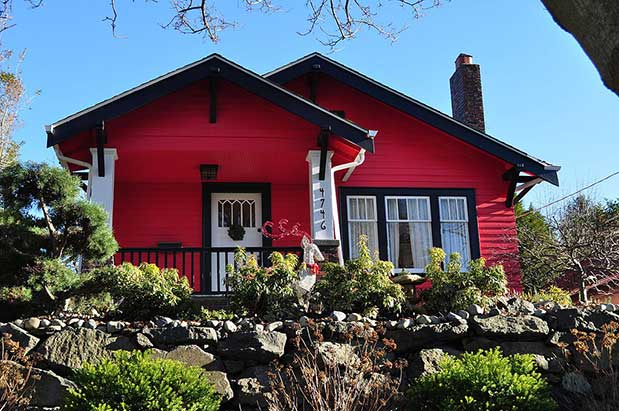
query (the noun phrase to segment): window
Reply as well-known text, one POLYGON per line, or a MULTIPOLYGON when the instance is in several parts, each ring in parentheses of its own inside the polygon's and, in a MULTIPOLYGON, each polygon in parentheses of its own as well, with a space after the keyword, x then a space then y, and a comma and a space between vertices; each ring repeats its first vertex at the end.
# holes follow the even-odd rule
POLYGON ((368 246, 371 252, 378 251, 378 245, 377 215, 376 206, 376 197, 372 196, 347 196, 348 206, 348 230, 350 234, 349 239, 349 246, 350 254, 353 258, 358 256, 358 242, 361 235, 366 235, 368 238, 368 246))
POLYGON ((404 268, 413 271, 422 271, 428 262, 428 249, 432 247, 432 238, 430 204, 429 197, 385 197, 387 214, 386 220, 387 230, 388 258, 394 265, 396 269, 404 268))
POLYGON ((466 269, 471 258, 470 253, 470 246, 468 224, 467 202, 465 197, 439 197, 441 240, 442 246, 447 256, 455 252, 460 253, 463 269, 466 269))
POLYGON ((391 261, 397 271, 423 272, 429 260, 428 249, 432 247, 442 247, 447 254, 456 252, 460 254, 464 269, 466 269, 470 260, 479 257, 479 243, 474 191, 470 189, 449 189, 361 188, 345 187, 340 189, 341 209, 343 217, 342 239, 349 247, 345 250, 346 258, 358 257, 358 242, 360 235, 365 234, 369 239, 369 247, 372 252, 378 250, 381 259, 391 261))
POLYGON ((252 228, 256 226, 255 215, 255 200, 243 199, 226 199, 218 201, 218 227, 229 227, 234 224, 237 224, 247 228, 252 228))

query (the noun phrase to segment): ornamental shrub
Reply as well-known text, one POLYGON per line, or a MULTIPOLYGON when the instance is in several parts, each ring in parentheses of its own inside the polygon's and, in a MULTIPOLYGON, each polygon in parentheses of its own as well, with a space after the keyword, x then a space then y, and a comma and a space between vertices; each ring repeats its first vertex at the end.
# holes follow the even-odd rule
POLYGON ((407 396, 410 410, 493 411, 515 410, 520 411, 548 411, 556 409, 557 405, 550 395, 550 387, 537 370, 533 356, 517 354, 506 358, 502 355, 499 348, 486 351, 481 350, 476 353, 465 353, 458 359, 447 355, 440 363, 440 371, 417 379, 408 391, 407 396))
POLYGON ((193 291, 185 277, 180 277, 176 269, 160 269, 155 264, 143 263, 138 266, 126 262, 121 265, 114 267, 104 267, 96 269, 91 272, 91 277, 83 286, 79 294, 86 295, 97 293, 103 290, 107 291, 117 303, 114 310, 124 318, 137 319, 146 319, 156 315, 176 316, 181 314, 185 314, 192 308, 191 295, 193 291))
POLYGON ((402 306, 405 301, 404 293, 401 286, 392 282, 390 278, 394 267, 392 263, 372 258, 367 243, 367 236, 361 236, 359 243, 359 256, 346 262, 344 267, 331 263, 323 264, 323 270, 325 274, 316 285, 316 290, 319 300, 327 310, 334 310, 362 312, 374 312, 393 313, 401 311, 402 306))
POLYGON ((117 244, 108 225, 106 212, 98 205, 86 200, 80 187, 81 181, 64 169, 43 164, 29 163, 9 165, 0 172, 0 283, 8 286, 23 285, 28 280, 23 276, 25 268, 34 265, 39 258, 59 259, 68 266, 80 260, 84 263, 105 261, 117 251, 117 244))
POLYGON ((459 253, 452 253, 445 265, 445 252, 439 248, 433 248, 429 250, 430 262, 425 269, 427 277, 432 282, 432 287, 424 292, 425 307, 432 312, 448 312, 467 308, 471 304, 486 305, 492 297, 503 295, 507 292, 507 280, 502 265, 487 266, 484 258, 473 260, 469 263, 468 271, 462 271, 459 253))
POLYGON ((227 275, 226 284, 234 290, 230 298, 234 311, 240 314, 249 314, 274 319, 296 315, 299 311, 293 283, 299 278, 297 273, 298 257, 292 253, 285 256, 278 252, 273 252, 270 256, 271 267, 260 267, 255 256, 240 248, 235 252, 235 265, 228 265, 226 269, 227 275))
POLYGON ((88 364, 76 371, 74 380, 78 387, 69 391, 65 401, 65 411, 215 411, 219 409, 220 398, 200 368, 187 366, 186 364, 166 359, 152 359, 149 353, 116 351, 112 359, 103 359, 97 365, 88 364))
POLYGON ((536 293, 524 293, 523 298, 529 301, 534 303, 543 302, 554 302, 562 305, 563 306, 572 306, 572 300, 569 292, 563 289, 556 286, 551 286, 547 288, 536 293))

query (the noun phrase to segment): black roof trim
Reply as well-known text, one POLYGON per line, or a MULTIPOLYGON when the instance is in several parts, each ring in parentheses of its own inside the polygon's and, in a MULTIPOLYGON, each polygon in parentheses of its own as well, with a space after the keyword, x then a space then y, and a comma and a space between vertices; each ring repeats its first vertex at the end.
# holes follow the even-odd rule
POLYGON ((333 133, 371 152, 375 151, 373 141, 369 138, 367 130, 320 107, 305 99, 217 54, 212 55, 143 84, 52 124, 48 133, 47 146, 51 147, 74 136, 78 133, 92 128, 107 120, 117 117, 195 82, 213 75, 224 78, 249 91, 318 126, 322 129, 328 129, 333 133))
POLYGON ((298 60, 264 75, 267 78, 277 83, 283 84, 310 72, 320 71, 386 104, 396 108, 447 133, 461 140, 493 155, 509 163, 521 166, 525 170, 538 176, 544 180, 558 186, 559 182, 557 171, 561 168, 533 157, 491 136, 476 130, 456 120, 449 116, 374 80, 356 71, 318 53, 312 53, 298 60))

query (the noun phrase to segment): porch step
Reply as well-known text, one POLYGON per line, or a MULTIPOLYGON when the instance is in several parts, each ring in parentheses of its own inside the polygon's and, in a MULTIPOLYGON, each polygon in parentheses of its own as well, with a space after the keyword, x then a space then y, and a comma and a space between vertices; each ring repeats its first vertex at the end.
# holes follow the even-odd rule
POLYGON ((228 297, 224 295, 217 295, 197 294, 193 294, 191 297, 192 301, 199 305, 200 307, 204 307, 210 310, 227 309, 230 307, 230 301, 228 297))

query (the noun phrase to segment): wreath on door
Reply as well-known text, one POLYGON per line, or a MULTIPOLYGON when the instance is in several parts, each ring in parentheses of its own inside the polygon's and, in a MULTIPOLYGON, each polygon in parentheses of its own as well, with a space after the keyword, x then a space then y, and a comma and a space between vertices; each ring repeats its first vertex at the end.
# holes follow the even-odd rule
POLYGON ((229 228, 228 233, 229 237, 233 240, 235 241, 239 241, 243 240, 246 232, 244 227, 242 225, 238 224, 232 224, 229 228))

